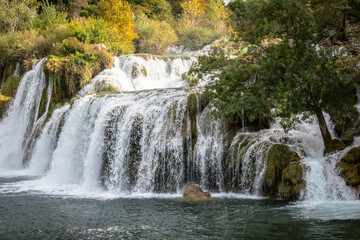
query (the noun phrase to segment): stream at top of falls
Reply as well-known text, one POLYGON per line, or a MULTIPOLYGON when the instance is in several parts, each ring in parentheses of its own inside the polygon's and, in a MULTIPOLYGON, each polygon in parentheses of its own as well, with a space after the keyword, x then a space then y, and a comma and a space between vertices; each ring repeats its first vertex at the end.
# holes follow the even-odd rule
MULTIPOLYGON (((55 110, 49 118, 44 118, 48 112, 52 91, 51 81, 47 82, 43 69, 45 60, 38 61, 22 78, 14 100, 0 123, 0 214, 5 217, 0 219, 0 237, 17 238, 27 236, 55 238, 106 238, 116 237, 189 239, 226 236, 230 238, 247 238, 256 233, 249 228, 261 229, 263 236, 276 239, 283 238, 295 232, 306 237, 334 238, 346 236, 350 239, 360 234, 352 229, 360 224, 360 202, 357 195, 345 183, 339 175, 336 164, 352 147, 360 145, 360 138, 355 138, 354 144, 344 150, 324 157, 322 153, 324 148, 316 119, 311 117, 287 133, 281 129, 278 118, 273 120, 271 128, 255 132, 240 131, 230 136, 224 122, 212 116, 213 108, 202 103, 201 93, 206 81, 200 82, 197 87, 190 88, 181 75, 187 72, 196 58, 175 56, 159 57, 147 55, 128 55, 114 59, 114 67, 103 71, 93 79, 91 83, 79 92, 78 98, 72 105, 66 104, 55 110), (305 169, 303 179, 306 185, 298 201, 289 202, 262 197, 269 148, 275 144, 285 144, 298 153, 305 169), (186 183, 196 183, 216 197, 213 201, 196 203, 185 202, 179 199, 186 183), (45 97, 45 114, 39 116, 40 101, 45 97), (117 92, 109 93, 100 90, 111 88, 117 92), (208 232, 209 228, 216 230, 218 235, 208 232), (27 220, 33 217, 34 221, 27 226, 27 220)), ((333 127, 327 115, 327 120, 334 137, 333 127)))

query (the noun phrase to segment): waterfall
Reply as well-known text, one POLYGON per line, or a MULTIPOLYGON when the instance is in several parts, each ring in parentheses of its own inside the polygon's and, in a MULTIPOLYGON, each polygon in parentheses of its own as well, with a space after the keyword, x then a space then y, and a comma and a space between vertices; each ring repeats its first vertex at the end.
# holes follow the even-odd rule
POLYGON ((26 149, 27 144, 35 129, 42 121, 39 122, 38 116, 40 104, 43 92, 46 85, 45 80, 45 75, 43 71, 43 64, 45 59, 34 63, 32 71, 27 72, 21 80, 14 99, 6 115, 0 123, 0 169, 18 169, 23 167, 23 159, 26 149))
POLYGON ((119 57, 114 57, 114 66, 110 69, 105 70, 94 78, 91 84, 86 87, 81 93, 81 96, 89 92, 107 90, 120 92, 127 91, 137 91, 151 89, 176 88, 188 86, 187 82, 182 79, 182 74, 188 71, 196 58, 192 57, 156 56, 142 54, 140 55, 127 55, 119 57))
POLYGON ((48 122, 43 129, 39 138, 36 142, 35 148, 30 161, 28 169, 31 174, 44 174, 49 168, 53 153, 56 148, 59 135, 61 131, 62 125, 65 120, 67 111, 68 111, 70 107, 68 104, 63 107, 54 111, 51 118, 48 122))
MULTIPOLYGON (((31 189, 58 189, 62 190, 79 189, 84 193, 102 191, 118 194, 137 194, 180 193, 185 185, 190 182, 199 184, 203 189, 216 193, 239 193, 258 196, 263 194, 269 149, 275 144, 284 144, 299 154, 304 171, 303 178, 305 186, 301 194, 301 199, 310 201, 325 200, 354 200, 356 196, 339 176, 336 164, 350 148, 324 157, 322 153, 324 148, 317 122, 314 116, 285 133, 280 125, 280 119, 274 119, 270 128, 255 132, 248 132, 243 124, 237 129, 230 130, 225 121, 214 117, 212 113, 215 110, 212 105, 205 105, 201 96, 203 90, 204 82, 199 83, 197 87, 190 88, 181 75, 189 70, 196 58, 177 56, 126 55, 114 58, 114 67, 103 71, 98 75, 79 93, 78 98, 71 106, 67 104, 53 112, 47 119, 52 91, 51 82, 46 83, 43 68, 44 60, 37 62, 31 71, 27 72, 21 80, 16 96, 6 115, 0 124, 0 169, 22 169, 26 160, 27 174, 42 176, 31 189), (45 112, 40 117, 38 112, 45 112), (41 104, 43 109, 39 111, 41 104)), ((332 136, 336 137, 334 130, 327 116, 332 136)), ((355 141, 354 146, 358 146, 360 141, 355 141)))

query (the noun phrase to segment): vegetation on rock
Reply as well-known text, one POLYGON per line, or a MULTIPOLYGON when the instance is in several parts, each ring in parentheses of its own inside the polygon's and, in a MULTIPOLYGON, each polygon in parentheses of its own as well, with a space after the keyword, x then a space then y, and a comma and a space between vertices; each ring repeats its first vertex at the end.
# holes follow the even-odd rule
POLYGON ((299 197, 301 189, 305 186, 302 179, 303 173, 303 168, 300 163, 300 158, 297 153, 290 151, 288 147, 284 145, 275 144, 271 147, 268 154, 267 167, 265 175, 265 180, 264 193, 270 196, 275 197, 281 197, 289 199, 296 199, 299 197))
POLYGON ((338 162, 336 166, 338 167, 340 171, 340 175, 345 181, 347 185, 351 187, 355 190, 360 194, 360 147, 356 147, 354 148, 353 148, 342 158, 340 162, 338 162))

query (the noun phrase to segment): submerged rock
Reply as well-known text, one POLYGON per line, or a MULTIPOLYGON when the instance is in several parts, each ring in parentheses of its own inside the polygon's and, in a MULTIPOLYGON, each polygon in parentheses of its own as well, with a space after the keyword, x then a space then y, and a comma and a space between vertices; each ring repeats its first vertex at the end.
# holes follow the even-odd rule
POLYGON ((280 197, 288 199, 296 199, 299 197, 301 189, 305 186, 302 179, 303 173, 303 168, 300 163, 300 159, 299 155, 295 152, 290 151, 286 145, 276 144, 271 147, 268 154, 268 166, 265 175, 265 186, 264 193, 269 196, 274 197, 280 197))
POLYGON ((357 191, 358 195, 360 195, 360 147, 357 147, 353 148, 342 158, 340 162, 338 162, 336 166, 340 169, 340 175, 345 181, 347 185, 351 187, 355 190, 357 191))
POLYGON ((185 189, 183 193, 183 197, 188 200, 195 201, 207 200, 207 199, 211 198, 211 196, 209 192, 204 192, 199 186, 192 184, 188 184, 185 189))

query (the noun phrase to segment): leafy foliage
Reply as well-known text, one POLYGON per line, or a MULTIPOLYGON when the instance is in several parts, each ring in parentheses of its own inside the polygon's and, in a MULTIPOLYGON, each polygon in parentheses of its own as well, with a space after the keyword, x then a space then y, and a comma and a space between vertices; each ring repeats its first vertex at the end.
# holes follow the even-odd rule
MULTIPOLYGON (((247 52, 231 59, 225 55, 208 57, 202 60, 194 72, 200 76, 206 73, 212 73, 215 80, 213 84, 208 87, 207 92, 213 97, 213 101, 220 111, 216 114, 232 119, 241 117, 241 110, 245 110, 250 121, 266 117, 270 108, 274 108, 277 116, 282 117, 282 123, 285 130, 289 129, 292 123, 299 121, 294 115, 304 112, 313 113, 317 115, 326 147, 331 144, 331 136, 327 129, 322 111, 328 112, 335 121, 339 122, 355 118, 357 114, 353 106, 356 102, 355 93, 355 85, 354 78, 359 74, 349 75, 344 75, 345 68, 341 66, 342 58, 333 53, 332 49, 316 46, 319 36, 317 23, 312 11, 305 0, 273 0, 271 1, 261 1, 261 5, 257 14, 257 19, 253 23, 254 30, 245 32, 247 39, 252 39, 252 46, 257 46, 251 52, 247 46, 247 52)), ((347 71, 354 73, 354 68, 349 67, 347 71)))
POLYGON ((112 30, 116 32, 118 43, 118 50, 124 52, 130 52, 132 51, 131 47, 133 46, 133 40, 138 37, 134 30, 134 22, 132 18, 132 13, 130 5, 126 1, 122 0, 101 0, 99 4, 99 15, 108 22, 112 30))
POLYGON ((55 7, 56 6, 48 3, 50 2, 46 1, 42 3, 41 9, 41 13, 33 20, 32 24, 32 28, 40 32, 46 29, 51 29, 59 25, 68 23, 67 22, 67 14, 63 12, 58 12, 55 7))
POLYGON ((138 32, 139 36, 141 36, 138 40, 138 52, 161 54, 166 52, 166 49, 178 41, 176 33, 168 23, 164 21, 160 21, 149 19, 145 16, 141 17, 143 18, 138 18, 137 24, 138 32))
POLYGON ((36 0, 0 0, 0 33, 13 32, 25 30, 29 30, 32 20, 36 17, 37 7, 38 9, 38 4, 36 0))

